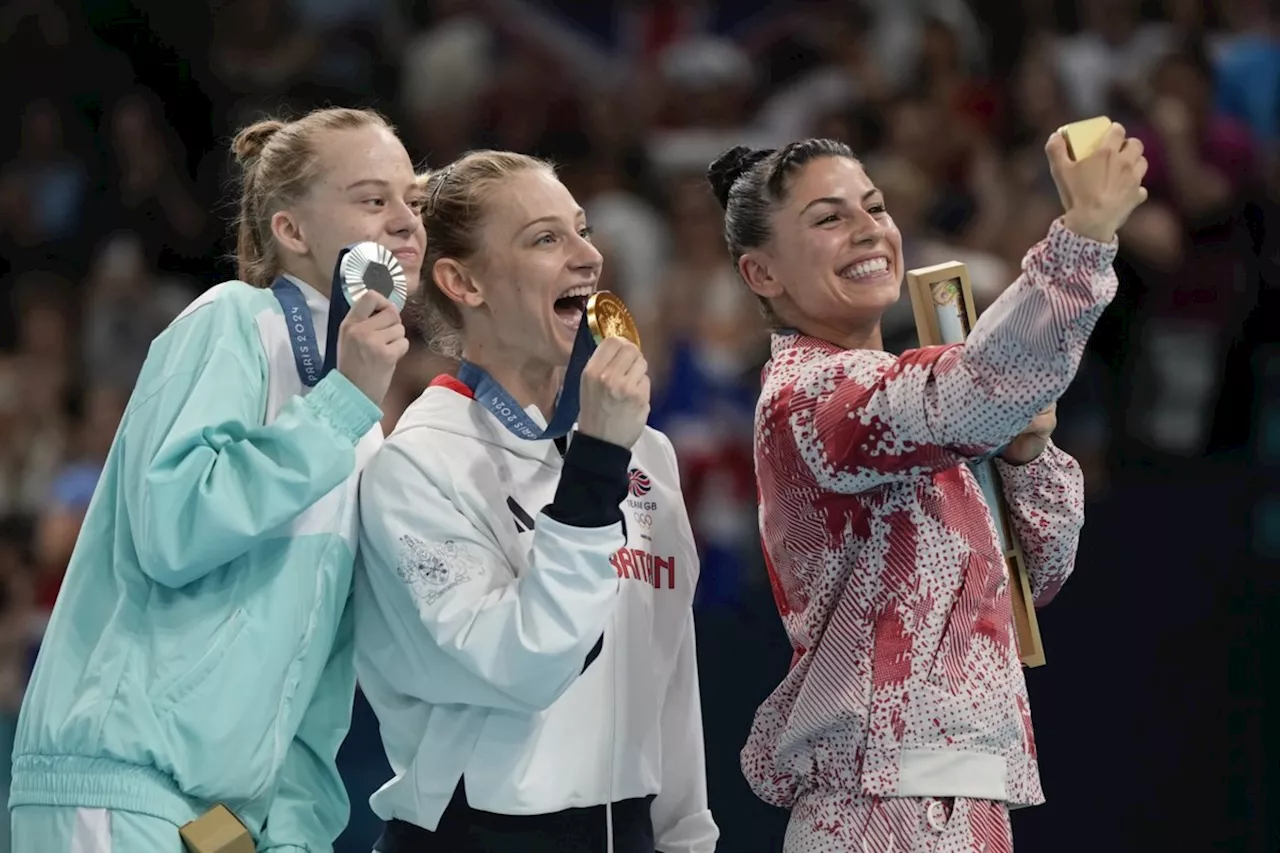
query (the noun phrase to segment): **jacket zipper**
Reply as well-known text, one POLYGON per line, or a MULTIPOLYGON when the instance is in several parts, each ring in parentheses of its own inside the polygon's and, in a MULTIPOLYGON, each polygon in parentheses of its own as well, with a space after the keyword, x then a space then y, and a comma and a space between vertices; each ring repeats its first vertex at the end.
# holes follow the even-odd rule
POLYGON ((607 853, 614 853, 614 839, 612 805, 615 799, 615 777, 614 768, 616 756, 617 734, 617 715, 618 701, 617 688, 618 678, 617 669, 618 665, 617 654, 617 611, 616 607, 610 621, 615 633, 615 641, 608 644, 612 653, 611 680, 612 701, 610 710, 611 724, 611 738, 608 767, 609 778, 608 787, 608 799, 606 805, 606 813, 607 853))

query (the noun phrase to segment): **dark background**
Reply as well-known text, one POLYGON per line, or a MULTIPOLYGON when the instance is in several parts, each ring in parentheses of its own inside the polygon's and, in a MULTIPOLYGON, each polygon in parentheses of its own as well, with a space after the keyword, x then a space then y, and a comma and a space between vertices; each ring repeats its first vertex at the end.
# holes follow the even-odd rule
MULTIPOLYGON (((772 145, 813 134, 843 137, 863 156, 905 235, 909 266, 964 259, 984 302, 998 294, 1057 211, 1040 147, 1062 122, 1106 112, 1148 142, 1152 198, 1122 233, 1121 293, 1096 332, 1078 380, 1060 405, 1059 443, 1082 461, 1088 479, 1088 517, 1074 579, 1041 618, 1049 665, 1028 673, 1047 805, 1014 815, 1020 851, 1280 852, 1277 559, 1280 555, 1280 349, 1277 345, 1277 136, 1280 129, 1280 49, 1274 4, 1258 0, 1057 0, 883 0, 879 2, 589 2, 350 0, 237 0, 171 3, 117 0, 9 0, 0 22, 0 224, 0 703, 10 739, 29 663, 122 407, 150 340, 199 290, 233 275, 226 224, 235 207, 225 143, 239 125, 266 112, 298 112, 319 104, 373 105, 396 121, 414 158, 439 166, 472 145, 511 148, 552 157, 596 227, 610 281, 638 315, 659 388, 653 419, 675 442, 705 566, 697 606, 710 790, 726 853, 779 850, 786 815, 752 798, 736 761, 755 707, 783 674, 789 655, 758 556, 750 462, 751 412, 764 338, 752 301, 725 259, 718 212, 699 176, 712 156, 735 142, 772 145)), ((365 801, 387 772, 368 707, 362 701, 341 761, 353 795, 353 820, 338 853, 367 852, 378 827, 365 801)), ((438 365, 420 351, 403 361, 386 424, 422 389, 438 365)), ((892 349, 914 343, 909 309, 885 319, 892 349)))

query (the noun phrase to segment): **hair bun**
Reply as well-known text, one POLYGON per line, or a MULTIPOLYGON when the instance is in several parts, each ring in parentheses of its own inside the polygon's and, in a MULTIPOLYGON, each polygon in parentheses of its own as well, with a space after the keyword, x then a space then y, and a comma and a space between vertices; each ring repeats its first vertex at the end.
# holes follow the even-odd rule
POLYGON ((731 148, 723 153, 710 164, 706 176, 721 207, 726 209, 730 192, 735 181, 756 164, 773 153, 773 149, 754 149, 739 145, 731 148))
POLYGON ((268 142, 275 134, 285 127, 285 123, 278 120, 269 119, 257 122, 242 129, 236 136, 231 144, 231 148, 238 162, 242 167, 257 159, 268 142))

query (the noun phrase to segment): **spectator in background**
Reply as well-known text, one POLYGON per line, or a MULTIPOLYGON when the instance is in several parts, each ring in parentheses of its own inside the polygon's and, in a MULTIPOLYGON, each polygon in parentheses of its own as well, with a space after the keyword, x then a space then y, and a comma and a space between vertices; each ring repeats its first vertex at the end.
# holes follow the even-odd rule
POLYGON ((105 46, 88 25, 88 5, 70 0, 19 0, 0 5, 0 76, 6 83, 0 102, 16 114, 24 100, 36 95, 59 99, 63 107, 97 108, 104 97, 112 97, 134 77, 129 61, 124 55, 105 46), (16 102, 4 102, 4 97, 16 97, 16 102))
POLYGON ((52 610, 63 575, 70 560, 87 510, 127 403, 128 393, 112 385, 97 385, 89 388, 84 397, 83 413, 64 463, 54 476, 50 490, 38 516, 33 555, 39 575, 36 585, 36 604, 46 615, 52 610))
POLYGON ((1212 65, 1203 43, 1193 41, 1162 57, 1154 67, 1146 122, 1134 132, 1145 144, 1150 169, 1146 181, 1153 206, 1173 212, 1181 231, 1180 263, 1166 272, 1167 286, 1153 288, 1144 310, 1141 377, 1129 411, 1133 430, 1147 445, 1162 452, 1195 457, 1206 448, 1228 347, 1244 317, 1249 249, 1242 221, 1243 205, 1258 189, 1257 149, 1246 127, 1214 109, 1212 65))
POLYGON ((1190 38, 1204 38, 1212 54, 1216 49, 1216 45, 1221 35, 1217 27, 1218 9, 1222 0, 1161 0, 1159 18, 1162 22, 1167 23, 1170 42, 1174 44, 1190 38))
POLYGON ((1058 68, 1071 101, 1072 111, 1081 118, 1107 113, 1114 119, 1124 121, 1133 117, 1143 99, 1141 93, 1148 74, 1156 61, 1171 46, 1172 28, 1168 24, 1142 21, 1139 15, 1139 0, 1076 0, 1082 27, 1077 34, 1060 38, 1056 48, 1058 68))
POLYGON ((751 458, 751 425, 759 371, 766 356, 763 344, 764 324, 757 304, 742 285, 726 255, 720 213, 701 176, 681 175, 670 182, 674 258, 652 289, 660 295, 660 310, 642 334, 656 389, 650 422, 669 436, 680 466, 683 492, 698 542, 701 565, 699 603, 730 604, 738 601, 751 582, 748 571, 756 565, 756 500, 751 458))
POLYGON ((873 10, 871 42, 875 50, 875 60, 884 70, 895 87, 902 89, 937 55, 931 56, 936 46, 935 40, 939 26, 951 32, 955 38, 954 59, 970 74, 983 72, 987 63, 987 39, 966 0, 879 0, 866 5, 873 10))
POLYGON ((42 244, 45 238, 40 228, 35 207, 27 196, 27 190, 23 183, 13 180, 0 182, 0 240, 4 245, 4 252, 8 259, 16 259, 42 244))
POLYGON ((86 241, 82 220, 94 198, 90 166, 76 132, 81 127, 74 112, 66 108, 65 102, 44 92, 13 107, 21 116, 15 155, 0 167, 0 271, 10 262, 15 273, 21 274, 39 268, 75 275, 83 261, 83 248, 86 241))
POLYGON ((1004 119, 1002 90, 995 82, 982 76, 980 63, 965 60, 960 34, 945 18, 927 14, 920 23, 918 61, 908 89, 922 92, 939 107, 949 127, 969 134, 989 137, 998 134, 1004 119))
POLYGON ((57 275, 36 271, 19 276, 11 304, 18 318, 16 353, 29 362, 42 364, 67 374, 72 373, 76 346, 75 334, 78 315, 74 303, 75 290, 69 281, 57 275))
POLYGON ((0 511, 33 516, 42 505, 67 446, 69 428, 66 409, 75 376, 71 325, 75 317, 68 295, 71 287, 63 279, 43 273, 30 273, 20 278, 14 298, 19 323, 15 353, 0 364, 0 434, 0 511))
MULTIPOLYGON (((905 270, 952 261, 966 263, 978 308, 984 309, 1010 284, 1012 266, 993 254, 969 248, 938 233, 928 222, 927 215, 935 191, 925 174, 905 159, 889 155, 867 163, 868 174, 885 195, 887 204, 892 205, 894 220, 903 236, 905 270)), ((904 290, 901 298, 885 312, 882 323, 886 351, 897 352, 916 345, 915 320, 910 301, 904 290)))
POLYGON ((1226 115, 1249 127, 1256 141, 1265 147, 1268 155, 1274 158, 1280 139, 1280 3, 1275 0, 1221 0, 1230 31, 1220 42, 1216 52, 1215 95, 1218 108, 1226 115))
POLYGON ((750 96, 757 82, 750 57, 738 45, 727 39, 701 36, 677 42, 666 48, 658 60, 664 95, 659 124, 649 132, 647 154, 659 172, 668 175, 698 169, 725 146, 749 139, 755 144, 771 144, 774 134, 754 120, 749 109, 750 96))
POLYGON ((1008 217, 1005 241, 1000 253, 1010 262, 1015 264, 1046 230, 1062 206, 1043 152, 1045 141, 1054 132, 1077 117, 1062 77, 1054 62, 1051 45, 1041 43, 1027 48, 1015 69, 1009 90, 1012 121, 1006 130, 1010 149, 1006 159, 1010 168, 1009 191, 1016 200, 1016 214, 1008 217))
POLYGON ((161 257, 171 268, 203 273, 204 260, 213 242, 209 229, 215 224, 198 200, 181 146, 153 100, 139 93, 132 93, 115 102, 111 112, 109 129, 114 189, 109 220, 142 234, 150 246, 157 248, 161 257))
POLYGON ((0 192, 20 194, 24 204, 31 207, 34 227, 43 241, 65 241, 74 237, 85 205, 89 175, 84 163, 69 151, 65 143, 63 117, 58 106, 50 99, 42 97, 28 103, 22 115, 20 148, 16 157, 0 170, 0 182, 5 186, 0 192))
MULTIPOLYGON (((1009 129, 1010 151, 1007 158, 1009 175, 1008 194, 1014 201, 1004 227, 999 252, 1008 263, 1015 264, 1053 220, 1061 203, 1043 155, 1044 140, 1059 128, 1078 117, 1072 110, 1064 84, 1046 46, 1028 48, 1016 69, 1011 88, 1011 102, 1016 120, 1009 129)), ((1181 227, 1168 208, 1150 201, 1137 209, 1122 229, 1122 252, 1132 254, 1157 269, 1170 270, 1181 260, 1181 227)))
MULTIPOLYGON (((632 178, 638 178, 645 168, 641 154, 607 151, 593 154, 584 162, 565 169, 563 173, 566 184, 581 202, 593 227, 598 244, 607 244, 610 262, 605 268, 617 280, 616 289, 641 327, 648 329, 658 320, 663 290, 660 283, 671 253, 671 234, 668 219, 648 199, 631 189, 632 178)), ((608 109, 607 105, 597 103, 597 109, 608 109)))
POLYGON ((209 53, 211 70, 229 97, 228 111, 237 119, 248 118, 244 114, 255 110, 259 99, 266 96, 285 96, 289 86, 313 59, 319 47, 309 35, 290 27, 286 0, 231 0, 216 6, 209 53))
POLYGON ((1153 196, 1173 204, 1189 223, 1200 224, 1231 215, 1253 189, 1251 182, 1257 175, 1257 149, 1246 125, 1218 111, 1213 102, 1213 69, 1203 42, 1192 41, 1160 58, 1154 69, 1147 118, 1146 143, 1152 168, 1147 181, 1153 196))
POLYGON ((479 145, 484 148, 535 152, 540 156, 563 158, 562 152, 567 147, 572 156, 582 156, 584 137, 578 129, 578 100, 570 70, 554 57, 522 46, 508 45, 486 100, 484 129, 479 137, 479 145))
POLYGON ((394 85, 386 80, 387 64, 398 57, 403 38, 394 13, 383 0, 361 4, 337 0, 234 0, 216 5, 209 56, 212 73, 224 89, 231 124, 238 125, 257 118, 270 98, 275 109, 282 100, 301 110, 315 102, 360 100, 394 85))
POLYGON ((721 376, 735 376, 761 364, 760 338, 763 328, 757 306, 743 290, 730 263, 726 260, 718 210, 703 180, 684 173, 668 182, 673 255, 668 265, 650 286, 658 295, 658 310, 642 330, 643 340, 652 342, 653 355, 648 357, 652 374, 660 379, 670 365, 666 355, 679 360, 684 349, 694 350, 685 354, 702 362, 706 370, 721 376))
POLYGON ((142 367, 153 339, 177 317, 196 295, 195 288, 186 280, 173 276, 161 276, 150 266, 141 237, 131 232, 117 232, 103 240, 94 259, 86 285, 83 331, 84 345, 83 362, 86 379, 91 383, 105 383, 121 388, 131 388, 142 367))
POLYGON ((316 44, 318 48, 308 68, 307 82, 325 96, 334 100, 371 95, 379 90, 384 66, 395 57, 402 28, 397 0, 288 0, 287 6, 291 14, 292 29, 316 44))
POLYGON ((926 92, 913 90, 892 101, 886 110, 886 137, 884 150, 917 168, 933 187, 925 222, 935 232, 984 250, 993 243, 1001 225, 1005 206, 1000 172, 992 143, 975 124, 957 123, 950 104, 938 102, 926 92))
POLYGON ((814 127, 822 117, 838 110, 852 110, 878 107, 892 96, 894 89, 886 73, 869 30, 871 18, 860 5, 844 9, 840 3, 828 5, 800 19, 807 24, 796 49, 788 52, 788 60, 793 53, 813 64, 802 71, 793 79, 787 80, 765 92, 760 114, 761 123, 777 138, 794 138, 814 127))
POLYGON ((495 72, 495 35, 484 19, 464 13, 452 3, 431 3, 441 15, 434 25, 412 36, 405 47, 401 69, 400 97, 405 119, 405 132, 410 144, 430 157, 433 162, 448 162, 465 152, 478 129, 482 114, 483 98, 488 91, 495 72))

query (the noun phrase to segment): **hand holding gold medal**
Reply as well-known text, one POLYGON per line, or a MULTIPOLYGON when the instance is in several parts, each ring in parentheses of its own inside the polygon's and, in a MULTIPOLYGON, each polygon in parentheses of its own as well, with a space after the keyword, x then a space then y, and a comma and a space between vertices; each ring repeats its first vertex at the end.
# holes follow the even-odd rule
POLYGON ((636 323, 621 299, 609 291, 598 291, 589 298, 586 309, 586 316, 590 331, 597 344, 610 337, 619 337, 631 342, 639 349, 641 345, 640 337, 636 323))
POLYGON ((631 448, 643 432, 650 409, 650 386, 646 361, 640 351, 640 338, 636 324, 620 298, 608 291, 599 291, 589 298, 585 313, 587 327, 597 346, 582 371, 580 383, 580 404, 578 428, 581 433, 623 447, 631 448))

